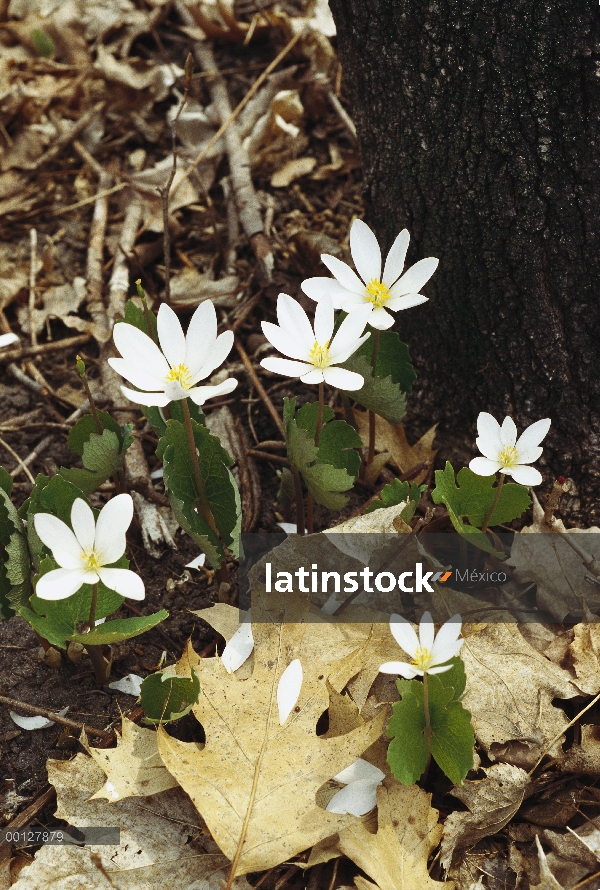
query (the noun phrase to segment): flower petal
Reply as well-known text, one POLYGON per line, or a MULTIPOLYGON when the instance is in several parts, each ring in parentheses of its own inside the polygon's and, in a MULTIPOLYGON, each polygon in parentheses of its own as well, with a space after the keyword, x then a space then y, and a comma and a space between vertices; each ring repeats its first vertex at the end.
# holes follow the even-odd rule
POLYGON ((277 308, 277 317, 281 328, 302 347, 308 351, 313 347, 315 339, 313 329, 306 313, 300 303, 286 294, 282 293, 278 295, 277 308))
POLYGON ((502 464, 498 461, 494 461, 485 457, 476 457, 469 462, 469 469, 476 474, 480 476, 490 476, 495 474, 500 468, 502 464))
POLYGON ((157 318, 157 323, 158 337, 161 349, 171 367, 174 367, 185 362, 186 352, 186 346, 185 337, 179 320, 175 312, 164 302, 160 307, 157 318))
POLYGON ((365 294, 358 294, 345 291, 346 295, 341 297, 341 307, 345 312, 349 313, 359 308, 363 307, 373 309, 373 304, 367 300, 365 294))
POLYGON ((412 679, 418 675, 423 675, 423 672, 413 667, 405 662, 386 662, 379 667, 379 672, 401 676, 407 679, 412 679))
POLYGON ((356 219, 353 223, 350 230, 350 249, 354 264, 361 278, 366 284, 372 279, 381 280, 381 267, 382 263, 381 252, 377 239, 371 229, 362 220, 356 219))
POLYGON ((51 571, 42 576, 38 581, 36 587, 36 595, 41 599, 52 601, 65 599, 76 593, 86 581, 87 572, 82 568, 74 569, 60 568, 51 571))
POLYGON ((121 693, 139 697, 141 693, 141 686, 144 679, 138 675, 130 673, 119 680, 108 684, 108 688, 121 692, 121 693))
POLYGON ((357 780, 340 789, 330 800, 325 809, 329 812, 339 814, 351 814, 358 817, 362 816, 371 811, 377 805, 377 787, 379 783, 371 780, 357 780))
POLYGON ((427 610, 422 617, 419 626, 419 637, 420 645, 430 651, 431 653, 434 645, 435 631, 434 624, 430 613, 427 610))
POLYGON ((392 297, 386 301, 385 308, 393 312, 402 311, 406 309, 414 307, 428 301, 428 298, 420 294, 409 294, 405 296, 392 297))
POLYGON ((112 498, 102 509, 98 517, 96 525, 95 548, 102 556, 102 565, 109 565, 119 559, 125 551, 126 545, 126 532, 130 525, 133 517, 133 500, 129 494, 125 493, 112 498))
POLYGON ((503 447, 500 431, 500 426, 494 417, 490 414, 486 412, 480 412, 477 419, 478 438, 476 444, 480 451, 491 460, 496 460, 503 447))
POLYGON ((513 420, 510 416, 506 416, 500 429, 500 436, 503 447, 511 447, 515 446, 517 437, 517 431, 516 426, 513 420))
POLYGON ((369 320, 369 324, 374 328, 380 330, 385 330, 393 326, 395 318, 382 307, 375 307, 372 311, 369 320))
POLYGON ((339 350, 336 343, 335 353, 331 355, 331 360, 332 364, 340 364, 344 362, 352 355, 368 340, 372 332, 368 332, 361 337, 359 339, 349 343, 346 349, 342 350, 339 350))
POLYGON ((316 341, 321 345, 324 345, 330 341, 333 333, 334 325, 334 311, 331 299, 328 295, 324 295, 317 303, 314 320, 314 332, 316 341))
POLYGON ((143 368, 152 368, 153 375, 165 377, 169 371, 169 366, 163 354, 151 338, 135 327, 127 323, 120 322, 114 325, 113 334, 114 343, 124 359, 131 363, 143 368))
MULTIPOLYGON (((94 546, 95 534, 95 521, 93 512, 87 503, 82 498, 77 498, 72 505, 70 517, 73 530, 76 538, 82 549, 87 550, 92 550, 94 546)), ((81 565, 81 556, 78 564, 81 565)))
POLYGON ((307 363, 274 357, 268 357, 260 361, 261 366, 267 370, 290 377, 297 378, 313 370, 313 366, 307 363))
POLYGON ((206 357, 202 367, 192 377, 192 384, 209 376, 215 370, 222 365, 228 356, 233 346, 234 338, 233 331, 229 330, 219 335, 212 345, 210 353, 206 357))
POLYGON ((444 665, 446 666, 433 667, 428 669, 427 674, 437 674, 445 672, 451 669, 454 665, 444 665))
POLYGON ((366 781, 380 783, 385 777, 385 773, 369 762, 361 758, 359 758, 339 773, 333 777, 334 780, 343 784, 349 784, 356 781, 366 781))
POLYGON ((520 465, 533 463, 540 457, 543 452, 543 448, 540 446, 533 446, 524 450, 520 448, 518 442, 516 446, 517 450, 517 459, 520 465))
POLYGON ((238 386, 238 379, 231 377, 219 384, 195 387, 189 390, 187 394, 196 405, 201 406, 208 400, 213 398, 231 393, 238 386))
POLYGON ((334 309, 341 308, 341 299, 352 293, 342 286, 337 280, 323 277, 314 277, 304 280, 301 284, 301 289, 309 298, 318 301, 326 294, 331 297, 334 309))
POLYGON ((408 621, 398 614, 393 613, 390 617, 390 630, 394 638, 398 644, 409 656, 414 657, 419 645, 419 640, 416 633, 408 621))
POLYGON ((300 694, 303 678, 302 666, 299 659, 294 659, 283 672, 278 685, 277 694, 277 700, 279 715, 279 720, 280 726, 284 724, 292 710, 296 705, 300 694))
POLYGON ((309 349, 301 345, 283 329, 272 323, 263 321, 261 324, 263 332, 269 341, 282 355, 299 360, 307 360, 309 349))
POLYGON ((254 645, 251 623, 248 614, 245 619, 240 625, 237 631, 235 632, 226 645, 221 656, 221 660, 228 673, 232 673, 240 667, 248 658, 253 651, 254 645))
POLYGON ((541 484, 543 480, 542 476, 536 468, 522 465, 517 465, 506 472, 506 474, 512 476, 515 482, 527 486, 536 486, 541 484))
POLYGON ((197 308, 191 318, 185 338, 185 357, 184 362, 192 376, 199 372, 205 362, 210 355, 217 337, 217 320, 215 308, 211 300, 204 300, 197 308))
POLYGON ((135 386, 145 391, 151 392, 164 391, 165 381, 165 377, 160 378, 156 376, 149 371, 142 368, 125 359, 115 358, 109 358, 108 363, 113 369, 116 372, 135 386))
POLYGON ((121 386, 121 391, 127 398, 136 403, 141 405, 148 406, 164 407, 169 403, 170 399, 164 393, 154 392, 140 392, 121 386))
POLYGON ((124 597, 139 601, 143 600, 145 596, 145 588, 142 579, 135 573, 127 569, 102 567, 97 571, 103 584, 110 589, 115 591, 124 597))
POLYGON ((351 268, 347 264, 332 256, 327 254, 322 254, 321 259, 334 276, 341 286, 356 294, 364 294, 365 290, 365 285, 351 268))
POLYGON ((372 314, 372 310, 367 307, 361 307, 350 312, 342 322, 333 339, 330 346, 330 358, 332 363, 338 363, 345 360, 356 351, 362 334, 372 314), (344 357, 340 357, 343 353, 344 357))
POLYGON ((528 462, 530 461, 521 459, 521 451, 526 452, 530 449, 540 444, 547 434, 550 428, 551 422, 551 418, 545 418, 532 424, 526 428, 517 441, 516 445, 519 455, 519 462, 528 462))
POLYGON ((396 283, 390 289, 391 296, 402 296, 408 294, 419 293, 422 287, 427 283, 434 273, 440 261, 432 256, 421 260, 408 269, 396 283))
POLYGON ((51 551, 55 560, 63 569, 72 570, 79 569, 82 565, 81 555, 82 549, 73 532, 63 521, 51 514, 39 513, 34 515, 35 530, 42 541, 51 551))
POLYGON ((323 371, 324 380, 329 385, 345 391, 356 391, 361 389, 364 385, 364 379, 360 374, 338 367, 330 366, 323 371))
MULTIPOLYGON (((448 660, 447 658, 440 659, 440 656, 446 648, 454 647, 461 632, 462 626, 462 621, 459 614, 455 614, 446 622, 442 626, 436 636, 431 653, 433 657, 433 663, 442 663, 448 660)), ((451 655, 448 657, 455 657, 451 655)))
POLYGON ((433 664, 445 664, 459 653, 464 641, 462 638, 453 643, 438 649, 436 647, 436 652, 433 664))
POLYGON ((324 382, 325 378, 323 370, 313 368, 312 370, 302 375, 300 379, 302 382, 310 385, 317 384, 324 382))
POLYGON ((384 269, 382 282, 390 289, 403 272, 410 236, 408 230, 404 229, 397 236, 387 256, 384 269))

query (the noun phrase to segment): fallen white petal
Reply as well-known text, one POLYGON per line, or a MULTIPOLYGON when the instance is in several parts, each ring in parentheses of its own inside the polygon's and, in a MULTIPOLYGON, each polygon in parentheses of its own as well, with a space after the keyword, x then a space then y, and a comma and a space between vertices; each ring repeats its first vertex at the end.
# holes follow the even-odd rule
POLYGON ((221 660, 228 673, 232 673, 236 670, 245 662, 252 652, 254 647, 250 618, 248 613, 243 622, 228 642, 221 656, 221 660))
POLYGON ((351 814, 357 816, 363 816, 375 807, 377 802, 376 790, 379 783, 367 780, 359 780, 349 784, 334 795, 329 802, 326 808, 327 811, 338 814, 351 814))
POLYGON ((282 522, 277 524, 287 535, 293 534, 297 534, 297 525, 294 523, 290 523, 282 522))
POLYGON ((185 566, 186 568, 199 569, 205 564, 206 559, 206 555, 203 553, 201 553, 185 566))
POLYGON ((346 785, 360 780, 361 781, 381 782, 385 777, 385 773, 364 759, 360 758, 332 778, 336 781, 346 785))
POLYGON ((108 684, 109 688, 113 689, 132 696, 139 697, 141 693, 141 686, 144 678, 134 674, 128 674, 120 680, 108 684))
POLYGON ((7 346, 19 341, 19 337, 13 333, 7 333, 9 334, 0 335, 0 348, 7 346))
MULTIPOLYGON (((55 722, 44 717, 40 716, 24 717, 11 710, 10 712, 10 716, 15 724, 21 728, 30 731, 47 728, 55 725, 55 722)), ((68 707, 66 707, 60 711, 56 712, 59 716, 65 716, 68 710, 68 707)))
POLYGON ((302 666, 299 659, 294 659, 288 666, 283 673, 278 684, 277 697, 277 701, 279 712, 279 720, 280 726, 284 724, 297 702, 299 697, 303 678, 302 666))
POLYGON ((164 474, 164 467, 162 466, 150 474, 150 479, 155 480, 162 479, 164 474))

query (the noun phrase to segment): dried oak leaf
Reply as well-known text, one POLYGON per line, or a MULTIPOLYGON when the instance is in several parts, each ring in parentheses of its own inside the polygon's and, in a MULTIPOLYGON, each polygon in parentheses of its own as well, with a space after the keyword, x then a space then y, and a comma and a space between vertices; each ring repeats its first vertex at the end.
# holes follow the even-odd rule
POLYGON ((452 812, 445 821, 441 846, 441 863, 447 871, 450 867, 455 850, 473 846, 483 838, 497 833, 509 822, 521 806, 529 780, 527 772, 511 764, 499 763, 485 769, 486 778, 472 781, 467 779, 462 787, 455 786, 450 792, 466 805, 469 812, 452 812))
POLYGON ((538 837, 536 835, 536 843, 539 861, 540 883, 535 885, 531 885, 530 890, 564 890, 553 875, 548 865, 546 857, 538 837))
POLYGON ((574 626, 574 638, 568 649, 571 656, 576 676, 574 683, 583 693, 594 695, 600 691, 600 624, 596 623, 598 619, 585 608, 585 622, 574 626))
MULTIPOLYGON (((119 801, 109 805, 106 801, 89 799, 104 783, 104 773, 91 757, 80 753, 71 761, 47 761, 49 781, 56 788, 58 805, 55 816, 78 828, 120 826, 120 844, 89 847, 45 845, 38 851, 32 864, 22 870, 14 887, 18 890, 164 890, 165 886, 186 890, 222 890, 226 883, 228 870, 225 858, 206 834, 206 829, 183 791, 178 788, 140 799, 119 801)), ((235 881, 232 890, 250 890, 250 885, 242 878, 235 881)))
POLYGON ((326 680, 338 667, 337 625, 306 623, 310 603, 307 596, 262 593, 252 599, 252 627, 255 645, 253 676, 243 681, 227 673, 219 658, 199 659, 196 668, 200 682, 200 698, 192 711, 205 730, 206 742, 202 751, 197 744, 181 742, 160 729, 158 735, 159 751, 167 769, 173 774, 204 818, 215 841, 230 859, 237 858, 236 875, 273 867, 351 823, 355 817, 329 813, 314 803, 318 788, 356 760, 380 736, 386 715, 385 709, 372 720, 348 733, 326 739, 316 735, 316 723, 329 704, 326 680), (279 684, 285 669, 298 658, 304 673, 296 705, 281 726, 277 701, 279 684))
MULTIPOLYGON (((403 474, 420 463, 424 462, 428 464, 412 481, 417 484, 422 483, 426 478, 439 449, 432 448, 438 424, 433 426, 412 446, 408 443, 404 429, 402 424, 391 424, 376 414, 376 440, 378 452, 389 452, 391 460, 403 474)), ((366 446, 369 440, 368 421, 368 412, 354 410, 359 434, 366 446)))
POLYGON ((428 856, 441 839, 442 827, 438 822, 438 811, 430 807, 431 796, 417 786, 405 786, 393 780, 387 780, 377 791, 378 815, 378 829, 376 834, 370 833, 361 821, 356 820, 339 833, 339 846, 343 853, 351 859, 375 881, 375 885, 361 877, 354 878, 357 890, 429 890, 453 890, 455 883, 450 881, 443 884, 430 878, 428 871, 428 856))
POLYGON ((141 797, 161 792, 177 786, 177 782, 166 769, 158 752, 156 731, 138 726, 123 715, 122 722, 122 737, 117 736, 117 747, 110 749, 98 749, 89 746, 85 733, 82 733, 81 742, 89 754, 106 775, 107 780, 103 787, 93 794, 91 799, 103 798, 112 802, 129 797, 141 797))

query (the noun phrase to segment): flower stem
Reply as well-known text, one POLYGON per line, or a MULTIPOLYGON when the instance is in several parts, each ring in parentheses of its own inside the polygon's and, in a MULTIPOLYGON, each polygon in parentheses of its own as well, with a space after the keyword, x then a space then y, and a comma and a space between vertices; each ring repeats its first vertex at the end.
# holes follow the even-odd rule
POLYGON ((500 477, 497 483, 495 498, 482 526, 481 530, 484 535, 487 531, 489 522, 499 502, 501 492, 505 479, 505 474, 500 472, 500 477))
POLYGON ((91 632, 95 626, 98 591, 98 583, 93 585, 93 586, 88 623, 91 632))
POLYGON ((103 428, 87 379, 85 363, 78 354, 76 358, 77 369, 79 373, 85 393, 89 402, 90 410, 95 422, 98 434, 102 436, 103 428))
POLYGON ((216 535, 218 540, 221 541, 221 537, 217 528, 208 500, 203 479, 201 474, 189 407, 186 399, 182 399, 182 403, 185 425, 193 472, 198 494, 198 504, 200 511, 202 517, 216 535))
MULTIPOLYGON (((369 439, 367 459, 367 467, 371 464, 374 458, 375 446, 375 420, 376 416, 374 411, 369 409, 368 413, 369 429, 369 439)), ((375 378, 379 346, 380 334, 379 330, 375 329, 373 337, 373 345, 371 363, 373 374, 375 378)))
MULTIPOLYGON (((103 685, 107 682, 110 671, 110 663, 105 658, 102 651, 102 646, 98 645, 87 645, 86 649, 90 658, 94 671, 96 681, 99 685, 103 685)), ((89 616, 88 621, 90 634, 94 631, 95 627, 98 592, 98 583, 93 585, 89 616)))
POLYGON ((424 735, 427 746, 428 753, 427 760, 423 776, 423 781, 426 781, 431 759, 431 745, 432 731, 429 707, 428 688, 428 676, 425 670, 423 678, 423 697, 424 705, 425 727, 424 735))
POLYGON ((305 531, 304 499, 302 489, 302 484, 299 472, 296 467, 292 465, 291 469, 294 481, 296 508, 296 515, 297 535, 304 535, 305 531))
MULTIPOLYGON (((323 422, 324 404, 324 382, 319 383, 318 406, 318 410, 317 421, 314 440, 317 447, 318 445, 323 422)), ((314 500, 312 494, 308 493, 307 500, 307 532, 311 535, 314 531, 314 525, 313 514, 314 500)))

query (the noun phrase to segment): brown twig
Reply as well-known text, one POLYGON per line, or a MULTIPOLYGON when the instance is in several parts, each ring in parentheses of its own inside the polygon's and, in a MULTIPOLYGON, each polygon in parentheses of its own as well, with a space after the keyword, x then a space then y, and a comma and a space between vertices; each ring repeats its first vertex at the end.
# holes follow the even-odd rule
POLYGON ((86 333, 71 337, 64 338, 60 340, 52 341, 36 346, 24 347, 0 351, 0 362, 14 362, 27 357, 44 354, 54 351, 66 350, 80 346, 90 341, 92 337, 91 333, 86 333))
POLYGON ((54 722, 78 730, 80 733, 84 728, 89 735, 94 735, 104 739, 114 740, 114 732, 109 732, 76 722, 53 712, 40 706, 28 704, 19 700, 0 695, 0 703, 4 704, 12 708, 20 710, 33 715, 46 717, 54 722))
POLYGON ((285 432, 282 420, 258 377, 246 352, 237 339, 234 342, 239 355, 243 363, 249 377, 257 393, 262 400, 282 436, 285 438, 285 432))
POLYGON ((101 112, 107 103, 104 100, 97 103, 77 120, 69 130, 60 134, 53 146, 32 163, 28 165, 22 165, 25 170, 33 172, 38 170, 43 166, 54 158, 63 148, 77 138, 78 135, 88 126, 95 116, 101 112))
MULTIPOLYGON (((10 474, 14 479, 22 472, 27 472, 27 468, 32 464, 55 439, 55 435, 51 434, 44 437, 18 466, 11 471, 10 474)), ((28 474, 33 482, 36 482, 30 474, 28 474)))
POLYGON ((35 288, 37 256, 37 232, 35 228, 30 229, 30 266, 29 289, 29 295, 28 306, 31 344, 33 347, 37 346, 37 336, 34 324, 34 313, 36 297, 35 288))
MULTIPOLYGON (((6 826, 6 831, 8 832, 23 828, 30 824, 48 805, 54 802, 56 795, 56 789, 52 786, 45 786, 32 802, 6 826)), ((0 841, 0 860, 5 858, 10 855, 11 844, 6 841, 0 841)))

